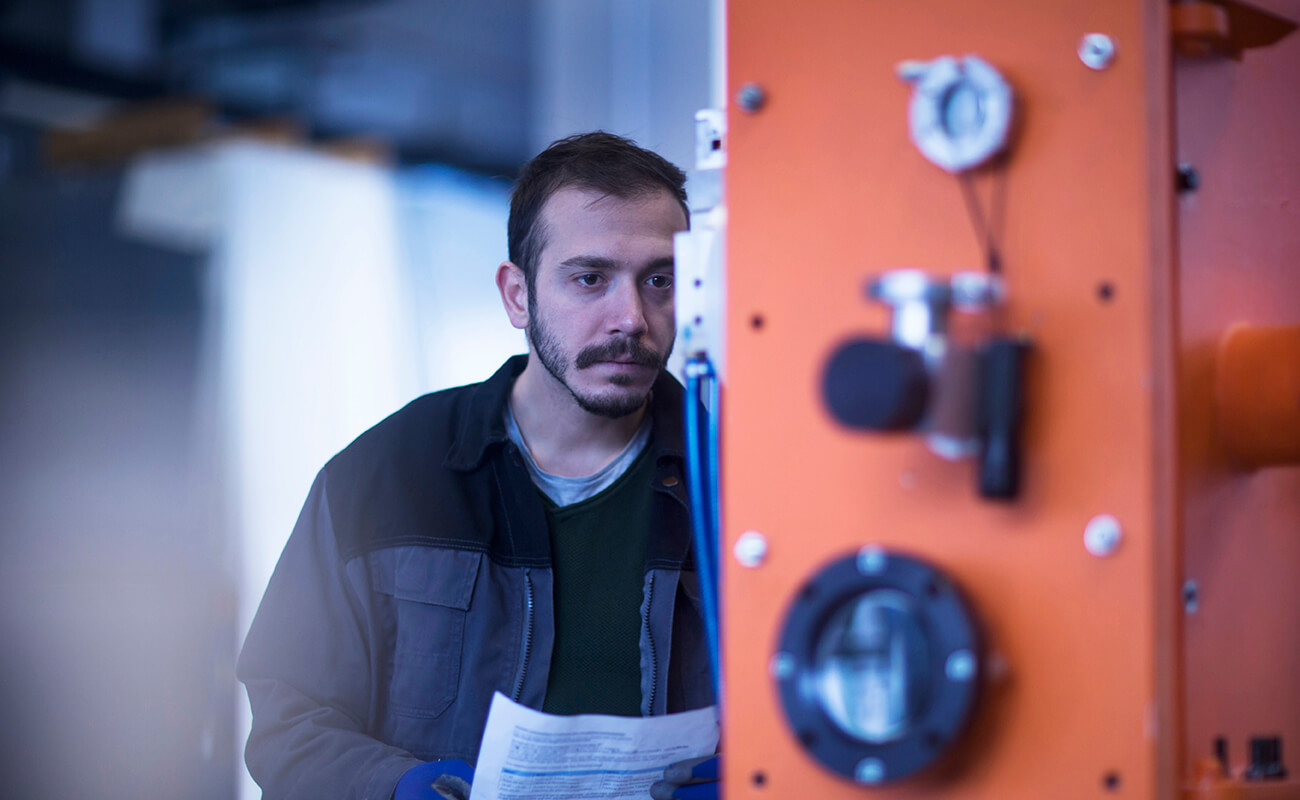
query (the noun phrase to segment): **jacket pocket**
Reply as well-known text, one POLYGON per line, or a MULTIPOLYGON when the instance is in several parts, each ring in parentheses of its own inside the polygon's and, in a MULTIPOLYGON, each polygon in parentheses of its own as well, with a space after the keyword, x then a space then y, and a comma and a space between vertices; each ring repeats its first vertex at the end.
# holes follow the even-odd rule
POLYGON ((393 658, 388 700, 391 712, 399 715, 432 718, 444 713, 458 695, 466 618, 482 557, 481 553, 418 546, 397 548, 391 572, 374 587, 381 593, 391 595, 393 612, 393 658))

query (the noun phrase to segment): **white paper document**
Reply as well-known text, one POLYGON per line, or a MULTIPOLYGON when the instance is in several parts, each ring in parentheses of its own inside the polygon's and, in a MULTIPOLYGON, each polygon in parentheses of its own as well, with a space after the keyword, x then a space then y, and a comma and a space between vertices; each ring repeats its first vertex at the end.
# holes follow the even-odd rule
POLYGON ((715 706, 657 717, 625 717, 601 715, 558 716, 523 707, 498 692, 493 698, 475 770, 470 800, 649 800, 649 785, 661 778, 664 767, 673 762, 715 753, 720 735, 715 706))

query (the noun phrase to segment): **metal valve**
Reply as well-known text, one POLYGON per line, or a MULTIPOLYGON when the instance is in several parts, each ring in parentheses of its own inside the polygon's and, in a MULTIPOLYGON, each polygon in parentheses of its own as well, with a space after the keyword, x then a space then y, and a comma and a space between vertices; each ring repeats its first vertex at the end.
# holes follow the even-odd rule
POLYGON ((953 312, 981 314, 1003 302, 1003 285, 998 276, 982 272, 962 272, 949 277, 937 277, 918 270, 895 270, 877 277, 869 283, 868 296, 891 307, 891 338, 856 338, 841 345, 832 355, 824 372, 823 391, 830 414, 847 427, 880 432, 922 432, 932 452, 949 460, 978 456, 980 460, 980 491, 985 497, 1014 497, 1019 483, 1018 435, 1020 412, 1021 363, 1027 345, 1019 340, 993 336, 977 343, 957 342, 948 333, 953 312))
POLYGON ((929 61, 906 61, 897 66, 899 77, 913 85, 914 90, 908 117, 911 138, 923 155, 934 164, 952 173, 964 172, 986 163, 1006 147, 1012 126, 1015 95, 1010 85, 992 65, 977 56, 969 55, 961 58, 945 56, 929 61))

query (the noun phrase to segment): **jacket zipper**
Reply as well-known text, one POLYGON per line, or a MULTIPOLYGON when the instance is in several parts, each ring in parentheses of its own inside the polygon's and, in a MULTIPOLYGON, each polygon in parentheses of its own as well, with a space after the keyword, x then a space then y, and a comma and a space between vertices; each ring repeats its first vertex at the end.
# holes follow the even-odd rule
POLYGON ((523 574, 525 591, 525 621, 520 668, 512 694, 512 700, 518 703, 523 690, 525 677, 531 653, 533 636, 534 620, 534 593, 529 569, 525 569, 523 574))
POLYGON ((658 685, 657 676, 657 657, 653 634, 650 624, 650 616, 653 605, 654 583, 654 572, 650 572, 648 577, 646 611, 643 621, 645 627, 650 659, 650 680, 649 701, 647 711, 647 716, 653 716, 658 685))

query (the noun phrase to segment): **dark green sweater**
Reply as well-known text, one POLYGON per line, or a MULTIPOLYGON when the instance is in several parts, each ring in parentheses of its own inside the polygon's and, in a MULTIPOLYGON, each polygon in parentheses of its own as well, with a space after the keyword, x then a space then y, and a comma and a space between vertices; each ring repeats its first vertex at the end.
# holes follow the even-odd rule
POLYGON ((615 482, 594 497, 560 508, 543 495, 551 540, 554 582, 555 635, 544 712, 563 714, 598 713, 638 717, 641 704, 640 640, 642 591, 651 513, 653 468, 651 448, 647 447, 615 482))

